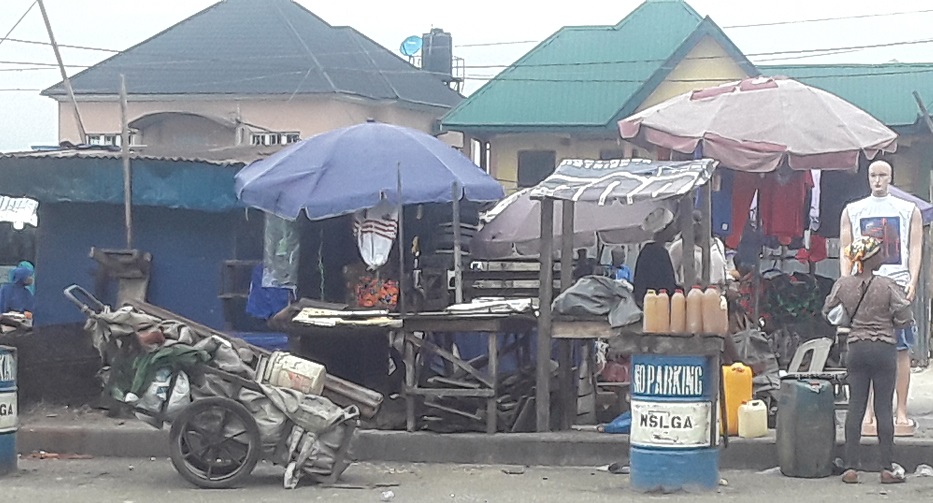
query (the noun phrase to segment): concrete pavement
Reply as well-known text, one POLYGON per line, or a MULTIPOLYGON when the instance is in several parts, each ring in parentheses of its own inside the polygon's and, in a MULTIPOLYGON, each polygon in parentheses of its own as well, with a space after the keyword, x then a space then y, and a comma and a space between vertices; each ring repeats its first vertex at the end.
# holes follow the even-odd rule
MULTIPOLYGON (((532 466, 596 466, 627 461, 629 448, 628 436, 579 431, 540 434, 536 433, 487 435, 483 434, 441 434, 375 430, 361 430, 352 447, 353 459, 365 461, 476 464, 512 464, 532 466)), ((76 412, 44 408, 37 412, 24 416, 18 439, 19 451, 26 454, 39 451, 86 454, 97 457, 164 457, 168 455, 167 430, 156 430, 135 419, 120 420, 110 419, 97 412, 76 412)), ((933 464, 933 369, 913 374, 910 403, 911 414, 921 427, 916 437, 896 439, 896 460, 911 471, 920 463, 933 464)), ((721 451, 721 466, 725 469, 764 470, 778 465, 773 432, 770 436, 758 439, 730 439, 729 447, 721 451)), ((871 438, 864 460, 875 459, 876 442, 871 438)), ((841 424, 839 420, 838 442, 842 442, 841 424)))
POLYGON ((394 503, 460 503, 493 502, 499 503, 560 502, 612 503, 641 500, 720 502, 754 501, 761 503, 848 501, 876 501, 883 495, 901 503, 928 501, 933 491, 933 478, 910 478, 906 484, 885 487, 878 483, 876 474, 863 474, 863 484, 848 487, 836 477, 812 480, 787 478, 773 472, 725 471, 721 475, 728 483, 712 493, 663 495, 647 497, 630 490, 628 476, 611 474, 591 468, 567 468, 539 467, 517 470, 502 466, 367 463, 350 466, 338 487, 321 487, 306 483, 293 490, 282 489, 282 468, 261 464, 241 488, 209 491, 195 488, 185 482, 166 459, 109 458, 100 460, 23 460, 19 474, 0 478, 3 502, 67 501, 71 503, 162 503, 169 501, 215 503, 239 503, 324 501, 335 503, 390 501, 394 503))

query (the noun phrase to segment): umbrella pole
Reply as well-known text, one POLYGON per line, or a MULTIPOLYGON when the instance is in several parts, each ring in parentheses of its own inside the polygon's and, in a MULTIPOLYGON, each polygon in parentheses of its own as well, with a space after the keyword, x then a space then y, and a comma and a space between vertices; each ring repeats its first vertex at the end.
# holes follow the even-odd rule
POLYGON ((458 182, 454 181, 452 184, 452 200, 453 222, 454 244, 454 271, 455 293, 455 303, 459 304, 463 302, 462 273, 462 261, 461 230, 460 225, 461 221, 460 210, 460 188, 458 182))
POLYGON ((398 241, 399 279, 399 299, 398 304, 400 315, 406 315, 405 274, 405 256, 404 233, 404 222, 401 173, 400 162, 397 165, 397 186, 398 208, 398 228, 397 237, 398 241))
MULTIPOLYGON (((761 328, 759 320, 760 316, 761 275, 761 257, 764 245, 763 240, 757 251, 755 259, 753 282, 753 290, 754 294, 753 305, 753 321, 757 329, 761 328)), ((762 203, 759 190, 758 194, 757 205, 755 212, 755 230, 759 235, 763 237, 761 230, 761 211, 762 203)))
MULTIPOLYGON (((711 216, 712 179, 701 188, 701 232, 703 241, 700 243, 702 255, 701 267, 702 269, 702 281, 705 287, 711 285, 711 247, 713 239, 711 216)), ((684 257, 688 256, 685 253, 684 257)))

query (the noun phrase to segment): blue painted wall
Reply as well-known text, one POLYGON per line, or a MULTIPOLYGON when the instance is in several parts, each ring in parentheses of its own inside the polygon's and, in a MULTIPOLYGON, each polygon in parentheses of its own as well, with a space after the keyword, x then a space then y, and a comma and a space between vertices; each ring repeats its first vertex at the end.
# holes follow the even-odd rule
MULTIPOLYGON (((222 261, 235 257, 235 227, 242 218, 242 211, 218 213, 151 207, 134 207, 134 246, 153 255, 148 301, 196 321, 218 329, 223 327, 223 307, 219 297, 222 261)), ((123 249, 125 245, 123 206, 105 204, 67 203, 40 203, 36 268, 37 302, 34 322, 38 326, 84 321, 84 316, 61 293, 70 284, 76 283, 93 292, 98 264, 88 256, 91 247, 123 249)), ((112 294, 103 299, 108 305, 114 302, 112 294)), ((109 288, 111 294, 117 290, 114 281, 109 288)))

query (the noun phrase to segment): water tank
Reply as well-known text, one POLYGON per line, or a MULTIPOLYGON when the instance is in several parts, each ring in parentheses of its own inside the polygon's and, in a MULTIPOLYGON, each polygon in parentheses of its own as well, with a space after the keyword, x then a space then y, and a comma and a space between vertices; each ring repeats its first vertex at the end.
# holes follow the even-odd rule
POLYGON ((434 28, 428 33, 423 34, 422 38, 423 42, 422 49, 422 68, 427 71, 445 76, 452 76, 452 64, 453 60, 452 47, 452 38, 450 33, 438 28, 434 28))

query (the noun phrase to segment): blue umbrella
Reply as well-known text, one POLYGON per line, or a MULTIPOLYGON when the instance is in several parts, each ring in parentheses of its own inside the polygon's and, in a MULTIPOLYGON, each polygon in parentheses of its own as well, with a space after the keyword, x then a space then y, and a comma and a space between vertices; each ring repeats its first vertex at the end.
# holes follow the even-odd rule
POLYGON ((370 122, 335 130, 314 136, 288 147, 265 159, 254 162, 242 169, 235 177, 235 189, 240 202, 291 220, 296 219, 303 209, 309 219, 316 220, 339 216, 375 207, 382 199, 398 205, 398 177, 401 177, 402 204, 442 203, 453 202, 452 185, 456 181, 461 190, 457 198, 477 202, 496 201, 504 197, 503 186, 458 151, 428 134, 401 126, 370 122))

